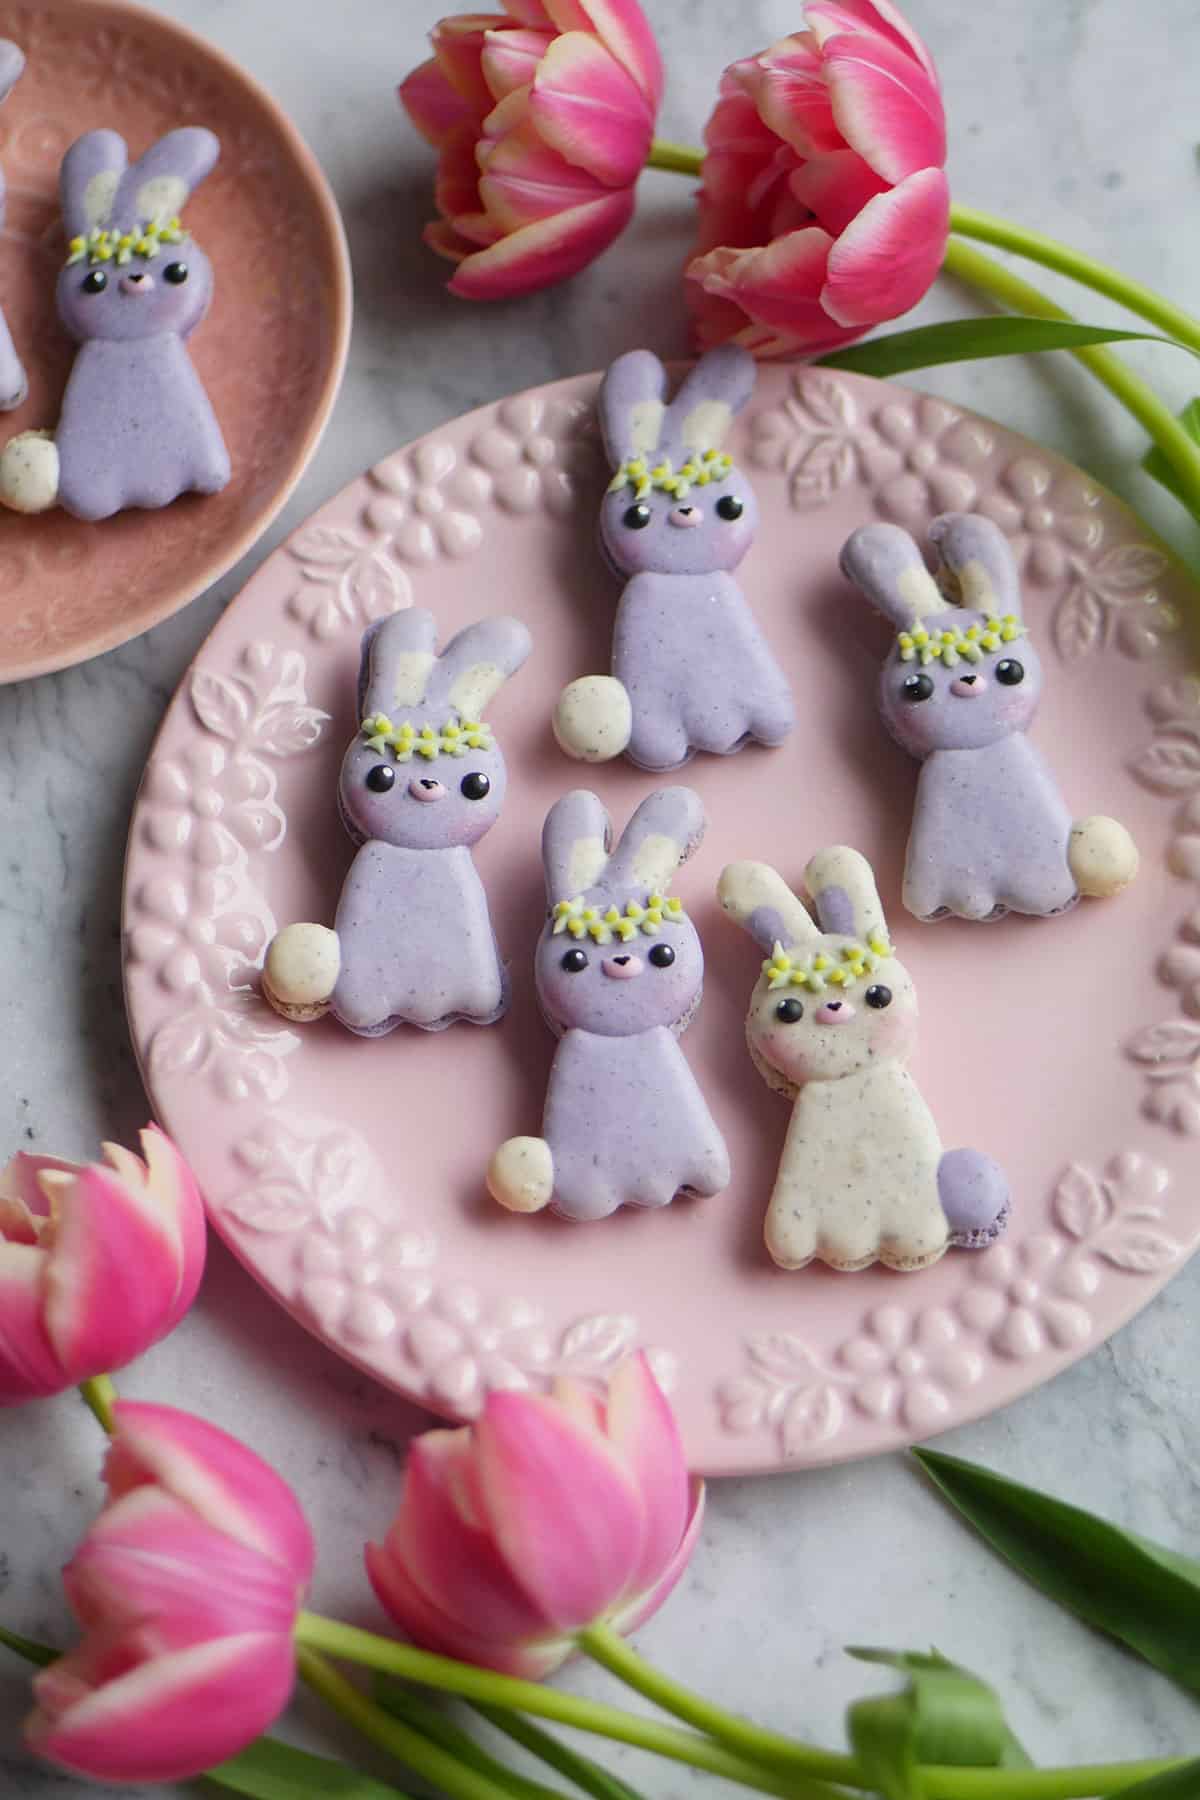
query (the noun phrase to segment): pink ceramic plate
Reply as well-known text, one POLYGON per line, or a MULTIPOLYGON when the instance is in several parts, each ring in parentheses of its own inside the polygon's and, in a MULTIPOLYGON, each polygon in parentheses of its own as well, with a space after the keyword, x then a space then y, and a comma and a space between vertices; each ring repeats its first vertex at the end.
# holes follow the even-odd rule
POLYGON ((189 346, 227 438, 234 470, 232 483, 216 497, 188 496, 159 512, 133 512, 93 525, 57 512, 34 518, 0 515, 0 682, 70 666, 143 632, 194 599, 251 547, 284 503, 316 448, 337 391, 346 353, 350 316, 350 274, 339 216, 320 168, 278 106, 245 74, 200 38, 149 11, 108 0, 38 0, 18 6, 0 1, 0 33, 25 49, 27 69, 0 112, 0 160, 8 185, 7 224, 0 242, 0 296, 31 386, 19 410, 0 416, 0 437, 55 423, 73 349, 55 316, 52 290, 63 252, 56 196, 58 167, 66 147, 87 128, 115 126, 137 154, 172 125, 207 124, 221 139, 221 161, 188 206, 188 222, 214 260, 215 304, 189 346))
POLYGON ((893 386, 812 370, 765 368, 734 447, 757 468, 763 522, 743 582, 798 691, 801 721, 788 746, 689 766, 711 819, 705 843, 676 883, 709 951, 707 993, 683 1045, 730 1143, 736 1177, 725 1195, 586 1225, 502 1214, 482 1188, 488 1154, 510 1133, 537 1131, 552 1043, 533 1002, 530 956, 544 915, 538 845, 543 814, 560 791, 590 779, 621 822, 652 782, 623 764, 584 771, 556 751, 548 716, 563 681, 605 667, 616 592, 593 543, 602 480, 589 417, 595 378, 567 380, 463 417, 354 482, 269 560, 217 626, 169 711, 135 811, 126 876, 127 988, 133 1034, 157 1111, 197 1169, 217 1227, 270 1293, 352 1361, 437 1410, 469 1417, 490 1387, 541 1384, 563 1370, 598 1383, 627 1348, 644 1345, 675 1395, 694 1467, 724 1473, 859 1456, 919 1438, 1008 1401, 1085 1353, 1144 1304, 1197 1244, 1200 1060, 1200 683, 1187 674, 1180 621, 1196 594, 1126 509, 1061 460, 987 422, 893 386), (923 1274, 779 1272, 761 1248, 762 1219, 790 1113, 751 1068, 741 1028, 759 957, 714 901, 716 874, 730 857, 767 856, 797 883, 813 849, 838 840, 859 845, 877 867, 895 939, 920 988, 925 1026, 916 1069, 948 1144, 980 1144, 1001 1158, 1014 1182, 1015 1212, 1006 1241, 983 1254, 953 1253, 923 1274), (330 920, 352 850, 334 811, 336 770, 352 730, 359 636, 373 616, 416 601, 435 610, 445 636, 485 612, 514 611, 533 629, 535 654, 488 714, 510 762, 506 811, 477 854, 514 980, 514 1009, 500 1026, 358 1040, 332 1022, 288 1030, 256 996, 257 969, 268 934, 292 919, 330 920), (873 691, 886 632, 837 575, 836 552, 852 526, 881 514, 918 529, 943 508, 983 508, 1010 533, 1024 567, 1028 617, 1048 659, 1047 696, 1036 728, 1076 812, 1106 810, 1129 822, 1142 845, 1144 870, 1127 895, 1053 920, 919 926, 899 908, 898 887, 916 770, 878 724, 873 691))

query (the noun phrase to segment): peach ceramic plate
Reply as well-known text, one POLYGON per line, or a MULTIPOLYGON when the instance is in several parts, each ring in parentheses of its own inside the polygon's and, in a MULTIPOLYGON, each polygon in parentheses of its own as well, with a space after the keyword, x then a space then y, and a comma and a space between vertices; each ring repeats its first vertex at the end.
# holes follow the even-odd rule
POLYGON ((133 511, 94 525, 55 512, 37 517, 0 514, 0 682, 66 667, 127 640, 174 613, 210 585, 253 545, 289 495, 316 447, 335 397, 345 357, 350 319, 350 275, 341 224, 323 174, 293 127, 266 93, 215 49, 168 20, 117 0, 39 0, 20 6, 0 0, 0 34, 24 48, 27 68, 0 112, 0 161, 8 186, 7 222, 0 244, 0 297, 31 384, 23 406, 0 417, 0 440, 26 427, 54 425, 73 349, 57 322, 52 293, 63 250, 55 187, 62 153, 86 128, 115 126, 137 154, 172 125, 204 124, 221 138, 221 161, 188 206, 188 222, 212 257, 216 277, 213 309, 190 341, 191 354, 220 420, 232 456, 233 480, 219 496, 187 496, 158 512, 133 511))
POLYGON ((693 1466, 716 1474, 856 1457, 926 1436, 1006 1402, 1090 1350, 1149 1300, 1200 1240, 1200 683, 1187 672, 1182 623, 1196 592, 1123 506, 1062 460, 994 424, 891 385, 818 371, 767 367, 734 435, 737 460, 754 466, 763 522, 741 575, 800 700, 800 724, 784 749, 694 760, 686 771, 711 819, 705 843, 675 884, 709 953, 707 992, 683 1046, 731 1146, 735 1180, 724 1195, 585 1225, 501 1213, 483 1192, 488 1155, 510 1133, 537 1131, 552 1045, 531 993, 531 953, 544 916, 538 841, 546 808, 566 788, 590 781, 620 823, 653 783, 623 763, 584 771, 555 749, 548 717, 564 680, 605 666, 617 588, 594 547, 594 514, 604 479, 589 415, 595 377, 540 388, 453 422, 351 484, 266 562, 213 632, 167 714, 132 821, 125 902, 127 995, 134 1038, 157 1113, 196 1167, 216 1227, 272 1295, 361 1368, 443 1413, 470 1417, 492 1386, 543 1385, 563 1371, 599 1385, 623 1351, 644 1345, 675 1396, 693 1466), (717 910, 714 882, 727 859, 766 856, 797 883, 812 850, 838 840, 859 845, 877 868, 895 942, 921 993, 924 1026, 915 1069, 948 1144, 980 1144, 1001 1158, 1014 1182, 1014 1219, 1002 1245, 912 1274, 776 1270, 762 1249, 762 1221, 790 1112, 750 1066, 741 1029, 759 953, 717 910), (530 624, 536 649, 488 713, 511 770, 505 812, 476 853, 514 985, 514 1008, 500 1026, 357 1039, 331 1021, 289 1030, 256 993, 264 941, 285 921, 330 920, 352 850, 335 813, 336 772, 352 730, 359 636, 372 617, 415 602, 435 610, 444 637, 485 612, 512 611, 530 624), (1024 569, 1028 618, 1047 662, 1047 692, 1035 730, 1076 813, 1105 810, 1129 822, 1141 844, 1144 869, 1128 894, 1051 921, 916 924, 897 895, 916 768, 883 734, 873 696, 886 631, 837 574, 837 549, 853 525, 884 515, 918 530, 944 508, 983 508, 1010 534, 1024 569))

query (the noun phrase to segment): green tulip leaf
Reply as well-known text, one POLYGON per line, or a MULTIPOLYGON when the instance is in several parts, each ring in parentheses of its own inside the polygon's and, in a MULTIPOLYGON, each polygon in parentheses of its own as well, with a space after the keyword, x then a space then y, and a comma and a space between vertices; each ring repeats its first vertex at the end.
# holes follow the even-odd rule
POLYGON ((1183 1763, 1159 1775, 1131 1786, 1111 1791, 1108 1800, 1196 1800, 1200 1792, 1200 1758, 1183 1763))
POLYGON ((1094 1627, 1110 1634, 1186 1689, 1200 1694, 1200 1563, 1119 1528, 1097 1516, 963 1460, 942 1453, 920 1450, 913 1452, 943 1494, 1002 1556, 1044 1593, 1094 1627))
POLYGON ((62 1652, 41 1644, 0 1627, 0 1643, 33 1664, 44 1667, 57 1660, 62 1652))
POLYGON ((347 1766, 264 1736, 249 1746, 245 1751, 206 1772, 202 1780, 254 1800, 406 1800, 401 1790, 347 1766))
POLYGON ((1149 341, 1187 350, 1187 346, 1155 333, 1088 325, 1079 322, 1007 314, 943 322, 889 334, 830 353, 819 360, 821 365, 884 378, 942 364, 1059 350, 1070 350, 1125 341, 1149 341))
MULTIPOLYGON (((1190 506, 1190 502, 1185 498, 1174 466, 1158 445, 1153 445, 1142 459, 1142 468, 1186 505, 1190 506)), ((1179 422, 1195 443, 1200 444, 1200 396, 1189 401, 1178 416, 1179 422)))
POLYGON ((922 1792, 916 1772, 920 1765, 985 1768, 1030 1766, 1028 1759, 1007 1726, 999 1700, 987 1683, 933 1651, 924 1653, 851 1646, 848 1653, 859 1660, 892 1668, 908 1678, 902 1693, 859 1701, 848 1710, 848 1731, 854 1752, 887 1800, 905 1800, 922 1792))

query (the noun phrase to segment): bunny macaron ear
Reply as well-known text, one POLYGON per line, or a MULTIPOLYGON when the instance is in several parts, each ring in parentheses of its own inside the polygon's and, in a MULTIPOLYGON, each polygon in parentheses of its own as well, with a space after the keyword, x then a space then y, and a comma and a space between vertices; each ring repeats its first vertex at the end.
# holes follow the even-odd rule
POLYGON ((721 908, 748 932, 758 945, 770 955, 777 943, 789 948, 799 947, 807 951, 815 949, 819 943, 821 934, 805 905, 773 867, 760 862, 742 861, 725 866, 719 879, 717 892, 721 908))
POLYGON ((426 693, 427 703, 436 710, 441 703, 464 719, 478 720, 503 683, 523 665, 533 645, 527 628, 517 618, 502 616, 478 621, 461 630, 442 651, 429 677, 426 693))
POLYGON ((181 127, 168 132, 122 174, 111 212, 119 225, 126 226, 138 223, 164 222, 178 216, 192 192, 211 171, 219 158, 220 144, 214 133, 202 127, 181 127))
POLYGON ((929 527, 929 537, 939 552, 939 578, 950 591, 954 604, 987 613, 1021 615, 1021 595, 1016 563, 1008 541, 998 524, 979 514, 945 514, 933 520, 929 527))
POLYGON ((436 626, 432 613, 424 609, 407 608, 387 616, 364 635, 359 687, 359 711, 361 718, 378 712, 388 715, 398 710, 411 710, 421 706, 435 661, 436 626))
POLYGON ((849 846, 833 846, 816 853, 810 860, 805 871, 805 887, 812 899, 822 931, 827 934, 851 937, 866 943, 873 936, 887 937, 887 928, 871 865, 861 853, 849 846))
POLYGON ((99 129, 86 133, 72 144, 65 154, 60 171, 60 202, 65 234, 68 239, 87 235, 95 229, 105 226, 112 214, 118 189, 127 164, 127 149, 124 139, 114 130, 99 129))
POLYGON ((660 360, 649 350, 639 349, 624 353, 610 365, 602 381, 597 400, 597 409, 606 452, 613 467, 619 467, 627 458, 651 455, 657 450, 665 411, 666 372, 660 360))
POLYGON ((727 343, 705 353, 687 375, 667 410, 661 434, 662 449, 676 459, 720 448, 735 417, 749 399, 755 386, 756 364, 748 351, 737 345, 727 343))
POLYGON ((542 836, 542 855, 547 897, 550 904, 582 895, 599 881, 607 866, 611 837, 611 821, 600 799, 592 791, 580 789, 567 792, 554 804, 545 820, 542 836))
POLYGON ((843 575, 862 591, 865 597, 900 629, 909 629, 924 617, 946 611, 948 603, 927 569, 920 550, 911 536, 896 524, 879 523, 857 528, 845 542, 839 560, 843 575))
POLYGON ((698 794, 685 786, 657 789, 641 802, 629 820, 610 859, 604 883, 615 891, 664 892, 679 866, 690 856, 702 839, 707 821, 698 794))
POLYGON ((0 39, 0 103, 6 98, 22 74, 25 66, 25 56, 19 46, 9 40, 0 39))

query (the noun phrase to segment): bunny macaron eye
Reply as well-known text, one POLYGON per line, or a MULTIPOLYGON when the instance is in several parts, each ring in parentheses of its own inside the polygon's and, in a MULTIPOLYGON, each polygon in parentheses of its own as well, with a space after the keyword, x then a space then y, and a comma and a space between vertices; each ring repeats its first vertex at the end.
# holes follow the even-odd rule
POLYGON ((560 966, 565 972, 573 974, 581 972, 588 967, 588 958, 586 952, 580 948, 576 947, 566 951, 561 960, 560 966))
POLYGON ((995 676, 998 683, 1008 686, 1014 686, 1019 684, 1023 681, 1025 673, 1024 667, 1020 661, 1012 658, 1004 658, 996 665, 995 676))
POLYGON ((917 704, 928 700, 934 692, 934 684, 932 678, 924 672, 910 674, 902 684, 900 692, 906 702, 917 704))
POLYGON ((658 943, 651 948, 648 955, 648 962, 658 968, 665 968, 670 966, 676 961, 675 950, 668 943, 658 943))
POLYGON ((790 997, 779 1002, 775 1008, 775 1016, 781 1023, 790 1024, 798 1022, 804 1017, 804 1009, 803 1004, 798 998, 790 997))
POLYGON ((872 984, 866 991, 864 998, 867 1005, 873 1009, 882 1010, 891 1004, 893 996, 891 991, 885 984, 872 984))
POLYGON ((81 283, 82 291, 89 294, 97 294, 104 291, 108 284, 108 278, 104 269, 96 268, 89 271, 81 283))
POLYGON ((167 264, 163 271, 163 279, 168 283, 174 285, 182 285, 188 278, 188 265, 180 260, 167 264))
POLYGON ((487 775, 481 772, 473 772, 465 775, 460 784, 460 790, 464 797, 469 800, 476 801, 484 799, 490 791, 491 783, 487 775))
POLYGON ((388 764, 377 764, 370 769, 366 777, 366 786, 372 791, 378 793, 385 793, 391 790, 396 780, 396 771, 388 764))
POLYGON ((629 506, 623 514, 622 522, 626 528, 633 530, 641 530, 650 524, 652 516, 652 509, 644 502, 638 502, 629 506))
POLYGON ((721 497, 717 502, 715 510, 721 519, 732 522, 741 517, 744 511, 744 503, 738 496, 730 494, 721 497))

